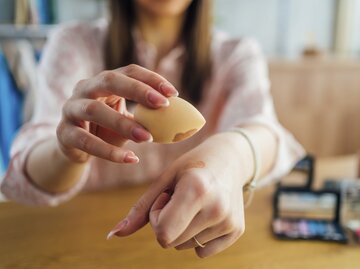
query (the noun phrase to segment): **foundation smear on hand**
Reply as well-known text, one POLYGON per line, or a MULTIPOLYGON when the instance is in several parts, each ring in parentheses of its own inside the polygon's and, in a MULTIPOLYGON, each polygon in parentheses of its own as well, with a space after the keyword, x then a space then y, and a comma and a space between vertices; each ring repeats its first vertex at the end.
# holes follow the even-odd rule
POLYGON ((185 169, 198 168, 203 168, 205 167, 205 163, 202 161, 194 161, 196 162, 191 162, 186 165, 185 168, 185 169))

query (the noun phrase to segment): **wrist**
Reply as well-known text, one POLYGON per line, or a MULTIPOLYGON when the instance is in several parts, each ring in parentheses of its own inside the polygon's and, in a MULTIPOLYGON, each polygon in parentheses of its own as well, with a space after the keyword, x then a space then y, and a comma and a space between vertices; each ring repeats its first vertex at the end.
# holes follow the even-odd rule
POLYGON ((63 156, 59 148, 55 138, 53 139, 49 139, 40 143, 35 147, 32 150, 29 154, 26 164, 26 173, 29 178, 38 188, 50 193, 60 193, 68 190, 77 183, 85 167, 85 164, 79 164, 68 160, 67 157, 63 156))
POLYGON ((225 170, 229 171, 229 178, 234 179, 237 186, 242 189, 249 181, 253 175, 254 169, 254 164, 252 152, 248 142, 245 138, 236 133, 228 132, 219 133, 208 138, 203 144, 205 149, 209 150, 211 151, 206 154, 212 156, 216 156, 216 164, 221 172, 225 170))

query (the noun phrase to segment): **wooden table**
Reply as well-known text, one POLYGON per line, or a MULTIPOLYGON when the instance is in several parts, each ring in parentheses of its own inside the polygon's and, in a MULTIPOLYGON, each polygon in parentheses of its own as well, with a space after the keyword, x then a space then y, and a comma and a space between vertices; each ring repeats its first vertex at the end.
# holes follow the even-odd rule
MULTIPOLYGON (((169 269, 182 268, 248 268, 265 269, 274 268, 335 268, 347 269, 360 268, 360 247, 318 242, 285 242, 274 239, 270 231, 272 187, 268 187, 257 192, 253 203, 246 213, 246 233, 237 243, 227 250, 216 256, 205 259, 197 258, 192 250, 180 252, 175 250, 165 250, 159 247, 155 240, 151 230, 148 226, 132 236, 127 238, 115 238, 107 242, 105 237, 114 224, 122 218, 141 193, 145 191, 145 186, 108 192, 83 194, 69 202, 56 208, 30 208, 11 203, 0 204, 0 268, 80 268, 164 268, 169 269)), ((317 165, 317 178, 325 176, 354 176, 356 172, 356 164, 353 156, 341 158, 326 159, 319 161, 317 165)))

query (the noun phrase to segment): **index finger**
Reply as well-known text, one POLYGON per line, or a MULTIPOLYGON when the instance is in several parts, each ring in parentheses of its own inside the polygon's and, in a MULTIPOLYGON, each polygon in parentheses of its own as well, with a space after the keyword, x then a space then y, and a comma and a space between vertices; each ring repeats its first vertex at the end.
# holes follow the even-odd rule
POLYGON ((135 79, 144 83, 148 85, 159 92, 168 97, 173 96, 178 96, 178 92, 176 89, 170 82, 160 75, 152 71, 138 65, 132 64, 127 66, 114 70, 115 71, 120 71, 121 73, 126 75, 131 78, 135 79))
POLYGON ((111 231, 118 236, 126 236, 131 234, 142 228, 142 227, 148 223, 149 219, 149 213, 151 208, 158 197, 162 193, 167 189, 171 189, 172 181, 175 175, 173 170, 167 170, 161 176, 158 180, 153 182, 150 186, 148 190, 144 193, 134 205, 129 212, 125 219, 128 224, 120 230, 114 229, 116 230, 111 231))
POLYGON ((112 95, 120 96, 144 105, 151 108, 158 108, 162 106, 168 106, 170 101, 164 96, 177 96, 178 94, 174 87, 164 78, 153 72, 135 65, 131 65, 126 67, 110 71, 104 71, 92 78, 80 81, 75 87, 74 96, 77 97, 95 99, 112 95))
POLYGON ((152 108, 158 108, 162 106, 168 106, 169 102, 167 98, 157 91, 148 85, 140 81, 130 78, 123 74, 113 71, 105 71, 90 79, 82 80, 76 85, 73 97, 77 98, 96 99, 113 95, 119 96, 142 104, 145 106, 152 108))

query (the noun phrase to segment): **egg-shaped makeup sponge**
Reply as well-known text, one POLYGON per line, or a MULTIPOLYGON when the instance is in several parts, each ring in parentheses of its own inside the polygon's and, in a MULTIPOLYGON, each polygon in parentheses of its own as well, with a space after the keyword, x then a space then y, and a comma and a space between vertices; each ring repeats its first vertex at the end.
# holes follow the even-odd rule
POLYGON ((184 140, 190 137, 200 130, 205 125, 206 121, 202 115, 193 105, 181 98, 177 97, 169 97, 170 106, 157 109, 150 109, 140 104, 136 105, 134 113, 134 119, 148 130, 152 134, 154 142, 161 143, 172 143, 184 140))

